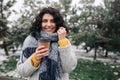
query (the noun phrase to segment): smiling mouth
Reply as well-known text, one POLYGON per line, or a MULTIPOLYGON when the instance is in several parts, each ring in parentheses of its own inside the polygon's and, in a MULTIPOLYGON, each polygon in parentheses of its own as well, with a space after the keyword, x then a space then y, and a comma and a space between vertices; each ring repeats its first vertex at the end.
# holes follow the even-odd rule
POLYGON ((54 28, 44 28, 44 30, 48 33, 53 33, 54 32, 54 28))
POLYGON ((50 28, 49 29, 45 29, 46 31, 50 31, 54 30, 50 28))
POLYGON ((45 28, 45 30, 50 31, 54 30, 54 28, 45 28))

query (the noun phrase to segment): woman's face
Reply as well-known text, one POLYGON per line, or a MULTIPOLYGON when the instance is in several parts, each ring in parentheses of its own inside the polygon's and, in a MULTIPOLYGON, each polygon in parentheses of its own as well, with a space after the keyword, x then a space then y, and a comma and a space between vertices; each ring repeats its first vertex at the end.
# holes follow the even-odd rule
POLYGON ((49 34, 54 33, 56 29, 56 25, 53 19, 54 19, 52 15, 48 13, 47 13, 43 15, 42 22, 42 30, 49 34))

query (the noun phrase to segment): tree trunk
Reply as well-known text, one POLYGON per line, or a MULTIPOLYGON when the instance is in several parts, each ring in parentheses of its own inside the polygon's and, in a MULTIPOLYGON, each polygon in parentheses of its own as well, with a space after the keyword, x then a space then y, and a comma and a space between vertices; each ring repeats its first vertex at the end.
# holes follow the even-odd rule
POLYGON ((97 56, 97 49, 95 47, 94 58, 92 59, 96 60, 97 56))
POLYGON ((5 52, 5 55, 8 56, 9 56, 8 50, 7 47, 6 41, 4 39, 3 44, 3 48, 5 52))
POLYGON ((108 51, 106 49, 105 56, 106 57, 108 57, 108 51))

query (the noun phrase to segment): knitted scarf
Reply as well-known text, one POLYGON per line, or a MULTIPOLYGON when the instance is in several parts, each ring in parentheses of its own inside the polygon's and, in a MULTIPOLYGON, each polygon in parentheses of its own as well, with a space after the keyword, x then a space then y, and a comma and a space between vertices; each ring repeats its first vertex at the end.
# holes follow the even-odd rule
MULTIPOLYGON (((51 43, 50 41, 50 49, 48 54, 50 55, 44 57, 41 61, 39 69, 40 71, 39 76, 39 80, 61 80, 61 76, 62 72, 61 62, 60 55, 58 49, 58 38, 57 33, 49 34, 44 33, 46 32, 41 31, 40 34, 41 35, 37 37, 38 41, 40 37, 41 38, 43 39, 46 38, 46 37, 50 39, 51 43)), ((30 56, 35 50, 35 49, 36 48, 32 49, 28 51, 27 50, 27 54, 25 51, 23 52, 26 57, 30 56), (28 54, 28 52, 30 52, 29 56, 28 54)))

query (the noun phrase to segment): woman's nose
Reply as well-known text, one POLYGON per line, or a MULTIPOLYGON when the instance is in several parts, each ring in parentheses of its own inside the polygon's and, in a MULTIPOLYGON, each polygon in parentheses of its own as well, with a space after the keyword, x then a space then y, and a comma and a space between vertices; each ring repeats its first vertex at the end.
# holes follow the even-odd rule
POLYGON ((47 23, 47 26, 51 26, 51 22, 49 20, 47 23))

